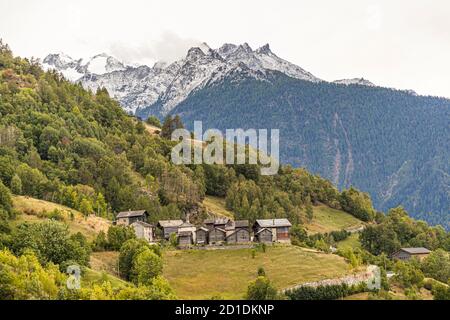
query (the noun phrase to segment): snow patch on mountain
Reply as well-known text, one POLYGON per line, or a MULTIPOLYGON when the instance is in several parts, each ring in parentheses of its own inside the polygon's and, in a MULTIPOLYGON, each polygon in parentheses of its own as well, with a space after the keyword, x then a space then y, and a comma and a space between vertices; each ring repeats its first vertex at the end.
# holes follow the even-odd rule
POLYGON ((377 86, 371 82, 370 81, 363 78, 353 78, 351 79, 345 79, 333 81, 333 83, 347 85, 357 85, 370 86, 372 87, 377 86))

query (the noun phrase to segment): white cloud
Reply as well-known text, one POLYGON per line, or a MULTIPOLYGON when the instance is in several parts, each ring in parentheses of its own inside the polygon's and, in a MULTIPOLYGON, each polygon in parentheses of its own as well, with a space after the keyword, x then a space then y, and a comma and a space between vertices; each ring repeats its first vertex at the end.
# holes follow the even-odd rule
POLYGON ((185 56, 190 47, 201 45, 201 41, 188 38, 182 38, 175 33, 170 31, 164 31, 158 39, 150 41, 148 43, 137 45, 131 45, 121 41, 122 42, 113 43, 110 47, 111 54, 129 63, 132 63, 137 61, 144 64, 151 65, 157 61, 173 62, 185 56))

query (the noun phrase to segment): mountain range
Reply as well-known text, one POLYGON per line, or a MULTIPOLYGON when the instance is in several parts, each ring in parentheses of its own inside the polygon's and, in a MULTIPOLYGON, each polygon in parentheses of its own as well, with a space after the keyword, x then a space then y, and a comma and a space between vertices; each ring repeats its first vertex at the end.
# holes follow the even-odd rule
MULTIPOLYGON (((105 87, 113 97, 119 100, 124 108, 132 114, 144 115, 149 111, 149 107, 157 102, 161 105, 160 115, 164 116, 191 93, 224 78, 228 75, 235 72, 249 75, 256 79, 263 80, 269 71, 279 71, 293 78, 317 83, 323 81, 300 67, 279 57, 272 52, 268 44, 254 50, 246 43, 240 45, 226 44, 214 50, 204 43, 199 47, 192 47, 184 58, 169 64, 162 61, 156 63, 151 67, 143 65, 128 65, 105 53, 99 54, 89 59, 74 59, 64 53, 50 54, 43 61, 44 69, 54 69, 60 72, 71 81, 80 81, 84 86, 93 90, 101 86, 105 87)), ((374 86, 371 82, 362 78, 336 80, 335 83, 348 85, 355 84, 374 86)), ((152 109, 150 113, 156 113, 152 109)))
POLYGON ((130 66, 107 54, 101 54, 88 59, 74 59, 64 54, 51 54, 42 61, 45 69, 55 69, 73 81, 79 81, 87 88, 94 90, 103 86, 118 100, 127 112, 145 118, 153 114, 161 118, 169 114, 179 114, 190 129, 194 120, 202 120, 205 128, 281 128, 280 149, 282 162, 304 167, 329 179, 342 189, 353 185, 370 193, 377 209, 384 210, 402 204, 414 217, 449 226, 450 198, 450 148, 449 141, 450 99, 420 96, 413 92, 380 87, 363 78, 347 79, 328 82, 318 78, 309 72, 279 57, 271 51, 269 44, 255 50, 245 43, 241 45, 226 44, 215 50, 205 44, 190 49, 184 58, 171 63, 159 62, 152 66, 130 66))

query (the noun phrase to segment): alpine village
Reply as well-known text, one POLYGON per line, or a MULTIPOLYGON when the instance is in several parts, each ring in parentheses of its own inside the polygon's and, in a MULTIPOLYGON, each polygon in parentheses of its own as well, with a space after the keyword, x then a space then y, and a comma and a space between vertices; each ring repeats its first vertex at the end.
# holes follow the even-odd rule
MULTIPOLYGON (((56 70, 43 70, 41 61, 14 56, 8 45, 0 41, 0 299, 87 300, 169 300, 177 299, 320 300, 346 299, 361 300, 441 300, 450 298, 450 234, 447 225, 441 226, 414 219, 400 204, 383 211, 375 210, 370 194, 353 187, 339 189, 330 181, 301 167, 281 163, 277 174, 269 176, 261 175, 261 164, 201 164, 175 165, 170 160, 171 150, 178 143, 170 140, 175 129, 187 126, 179 115, 139 117, 127 113, 105 88, 92 90, 69 80, 56 70), (381 280, 377 286, 369 285, 374 278, 381 280), (79 270, 80 278, 74 277, 74 270, 79 270)), ((207 59, 197 50, 190 50, 187 59, 207 59)), ((230 87, 246 77, 231 72, 230 87)), ((373 90, 355 85, 352 90, 373 90)), ((332 84, 344 92, 346 85, 332 84)), ((325 84, 310 82, 307 86, 317 86, 325 84)), ((268 47, 257 54, 268 54, 268 47)))

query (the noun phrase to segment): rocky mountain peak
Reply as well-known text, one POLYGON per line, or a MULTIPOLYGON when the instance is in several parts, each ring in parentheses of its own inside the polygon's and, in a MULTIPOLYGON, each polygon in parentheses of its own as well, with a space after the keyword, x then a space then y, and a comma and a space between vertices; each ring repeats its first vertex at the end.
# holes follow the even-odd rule
POLYGON ((257 49, 256 52, 259 54, 272 54, 272 52, 270 48, 269 44, 265 44, 265 45, 257 49))

